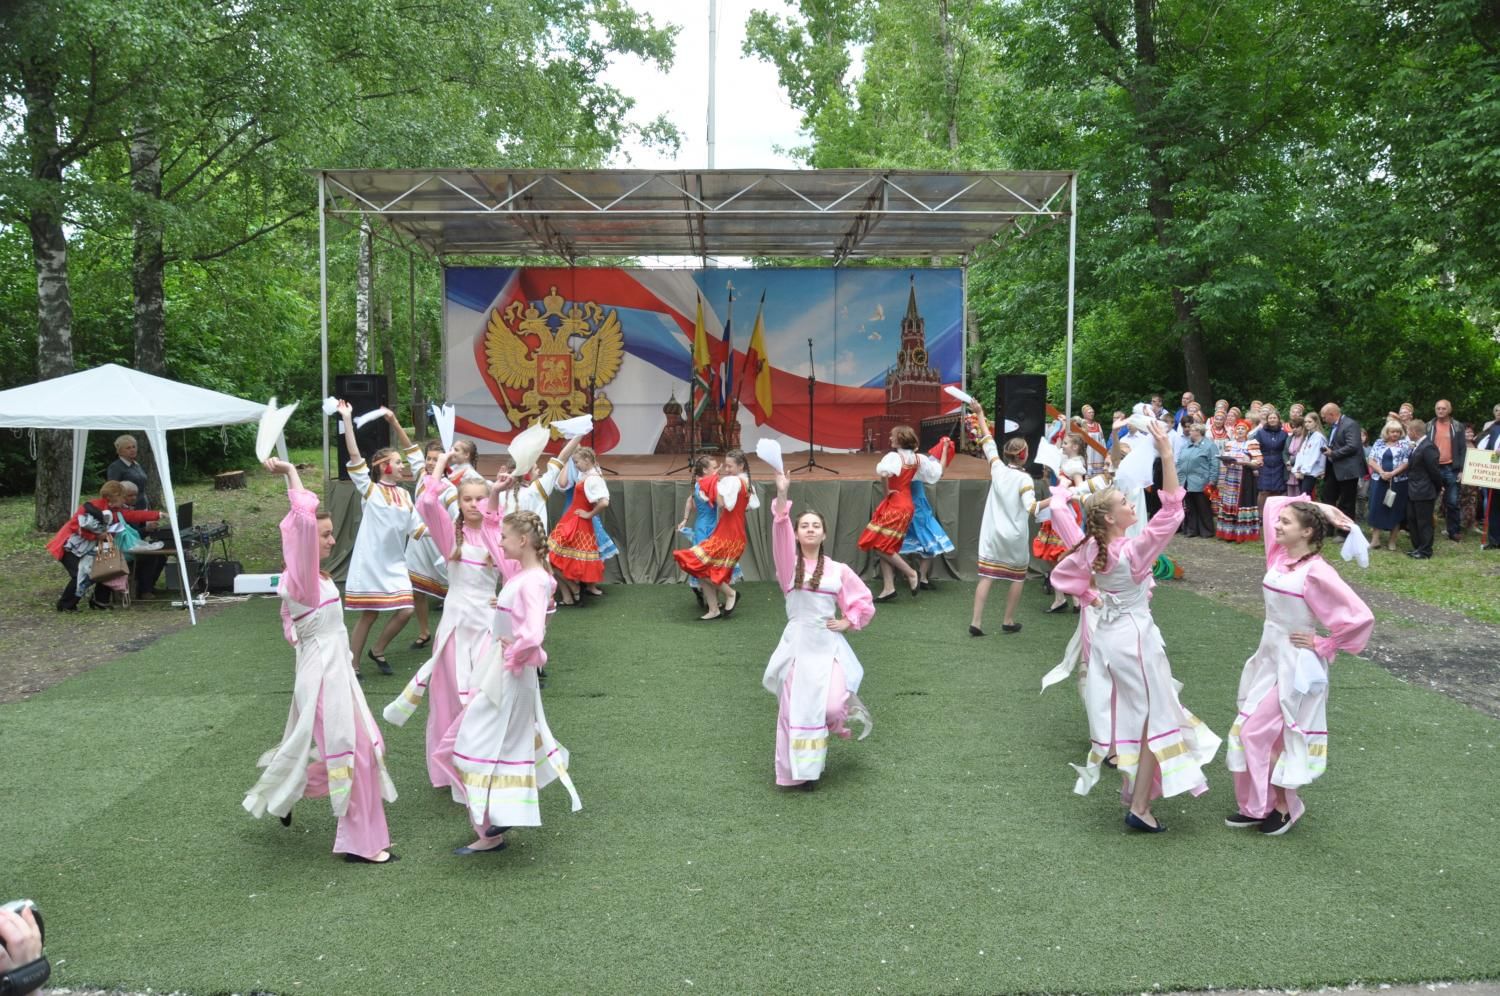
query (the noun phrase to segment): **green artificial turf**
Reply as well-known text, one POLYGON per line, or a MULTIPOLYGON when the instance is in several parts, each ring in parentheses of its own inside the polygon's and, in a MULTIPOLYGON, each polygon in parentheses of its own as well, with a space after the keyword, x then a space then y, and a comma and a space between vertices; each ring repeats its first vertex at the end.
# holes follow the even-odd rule
MULTIPOLYGON (((400 865, 350 866, 330 855, 333 821, 325 800, 300 803, 291 831, 240 809, 258 755, 280 737, 293 669, 270 599, 237 608, 22 703, 0 706, 2 899, 29 895, 46 910, 55 982, 205 993, 748 992, 1138 991, 1500 976, 1500 791, 1495 790, 1500 724, 1439 695, 1402 685, 1376 666, 1344 656, 1334 667, 1329 774, 1305 792, 1309 815, 1279 840, 1221 826, 1234 801, 1221 753, 1210 772, 1211 794, 1158 804, 1170 832, 1153 838, 1123 832, 1115 775, 1084 799, 1070 793, 1087 734, 1071 683, 1039 695, 1039 678, 1058 658, 1077 617, 1043 615, 1040 589, 1027 590, 1019 636, 998 634, 999 591, 991 603, 992 637, 966 635, 971 585, 951 583, 914 601, 903 596, 851 639, 868 672, 862 694, 876 720, 869 740, 836 744, 817 792, 779 791, 771 784, 775 701, 758 682, 785 618, 773 587, 748 584, 734 620, 701 625, 685 587, 612 587, 604 600, 553 617, 548 720, 571 754, 584 809, 573 815, 559 786, 543 791, 543 828, 516 831, 505 854, 462 861, 449 852, 469 839, 464 814, 425 782, 422 715, 386 736, 400 799, 387 809, 400 865)), ((1232 718, 1238 669, 1258 639, 1259 621, 1164 584, 1155 607, 1187 704, 1223 736, 1232 718)), ((397 693, 419 655, 394 651, 399 676, 366 683, 376 713, 397 693)))

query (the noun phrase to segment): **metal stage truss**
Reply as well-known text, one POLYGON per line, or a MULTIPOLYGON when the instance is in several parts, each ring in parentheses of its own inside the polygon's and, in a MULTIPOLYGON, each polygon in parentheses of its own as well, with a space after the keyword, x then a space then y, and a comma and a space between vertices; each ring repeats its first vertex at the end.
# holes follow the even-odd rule
POLYGON ((326 225, 328 218, 356 227, 367 222, 377 236, 442 263, 473 256, 558 258, 573 266, 597 257, 668 256, 699 258, 766 256, 827 259, 834 267, 855 259, 956 259, 964 268, 967 313, 967 267, 977 256, 1066 219, 1068 227, 1066 412, 1071 413, 1077 175, 1074 171, 941 172, 897 170, 680 170, 318 169, 321 315, 324 395, 328 392, 326 225))

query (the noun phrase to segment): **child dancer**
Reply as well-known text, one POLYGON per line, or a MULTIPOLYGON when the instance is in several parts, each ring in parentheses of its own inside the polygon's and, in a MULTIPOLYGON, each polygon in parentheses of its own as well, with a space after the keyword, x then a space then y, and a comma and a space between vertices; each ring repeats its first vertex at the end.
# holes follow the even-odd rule
POLYGON ((1363 649, 1373 629, 1373 614, 1331 565, 1318 556, 1325 536, 1335 527, 1346 530, 1359 528, 1340 509, 1292 497, 1268 497, 1265 507, 1266 521, 1272 524, 1266 543, 1267 572, 1263 581, 1265 621, 1260 644, 1243 668, 1237 696, 1238 715, 1228 736, 1227 765, 1232 771, 1238 810, 1224 821, 1231 828, 1258 828, 1263 835, 1282 835, 1305 811, 1297 790, 1321 775, 1326 767, 1328 740, 1327 707, 1329 666, 1339 650, 1354 654, 1363 649), (1329 630, 1330 636, 1318 636, 1319 626, 1329 630))
POLYGON ((386 721, 403 726, 427 695, 429 703, 426 730, 427 762, 430 782, 436 788, 450 783, 437 757, 438 745, 472 694, 473 682, 490 648, 491 602, 499 575, 481 534, 490 487, 484 480, 466 480, 456 488, 459 520, 451 521, 443 496, 454 488, 443 472, 449 454, 441 454, 434 474, 418 497, 417 509, 446 562, 449 587, 432 657, 422 666, 403 691, 383 712, 386 721))
MULTIPOLYGON (((446 597, 448 586, 445 559, 435 543, 426 525, 418 519, 406 544, 405 557, 408 573, 414 593, 414 612, 418 625, 418 637, 411 645, 412 650, 421 650, 429 646, 432 639, 428 599, 440 600, 446 597)), ((423 472, 418 478, 414 493, 421 496, 429 481, 433 480, 439 457, 446 455, 441 440, 430 440, 425 447, 423 472)), ((443 488, 442 500, 452 516, 456 516, 456 488, 443 488)))
POLYGON ((876 611, 868 588, 853 569, 824 556, 825 527, 821 514, 810 510, 799 515, 794 532, 787 495, 790 481, 784 472, 776 474, 777 498, 773 505, 772 546, 778 581, 786 597, 787 625, 764 673, 763 686, 779 699, 775 756, 776 784, 814 789, 824 768, 829 734, 849 738, 846 719, 857 719, 863 727, 860 740, 867 736, 872 725, 868 712, 857 695, 864 671, 843 633, 866 626, 876 611))
MULTIPOLYGON (((1037 536, 1032 542, 1032 553, 1036 558, 1053 565, 1065 554, 1069 545, 1062 537, 1054 521, 1057 516, 1071 516, 1076 523, 1081 523, 1082 511, 1078 501, 1052 503, 1051 517, 1040 525, 1037 536)), ((1086 448, 1083 437, 1072 433, 1064 439, 1062 446, 1064 457, 1059 469, 1059 485, 1075 489, 1083 485, 1087 475, 1087 466, 1084 455, 1086 448)), ((1068 606, 1069 596, 1053 588, 1054 600, 1046 612, 1055 613, 1065 611, 1068 606)), ((1074 612, 1080 611, 1078 599, 1072 598, 1074 612)))
MULTIPOLYGON (((691 492, 684 506, 684 515, 677 527, 678 532, 686 532, 690 515, 692 519, 692 528, 689 536, 694 544, 702 543, 712 534, 718 518, 717 487, 719 464, 713 456, 701 455, 693 459, 692 470, 694 479, 691 492)), ((699 578, 689 575, 688 582, 701 608, 706 612, 707 606, 699 578)), ((732 584, 742 580, 742 570, 736 562, 731 579, 732 584)))
POLYGON ((263 774, 244 799, 243 807, 258 819, 268 810, 289 827, 292 807, 299 798, 328 796, 338 821, 333 851, 344 854, 346 861, 382 864, 394 861, 382 801, 391 802, 398 797, 383 762, 383 743, 360 687, 354 679, 353 658, 344 626, 338 588, 318 566, 335 545, 331 518, 319 508, 317 496, 303 488, 294 466, 273 458, 264 464, 271 473, 287 476, 291 509, 280 525, 285 563, 279 589, 283 630, 296 652, 293 701, 281 743, 258 759, 263 774))
POLYGON ((561 577, 562 605, 580 604, 584 586, 591 586, 595 592, 604 572, 603 556, 599 547, 594 521, 609 503, 607 484, 597 472, 595 452, 590 448, 581 446, 572 457, 582 476, 575 482, 568 508, 551 532, 549 561, 561 577))
MULTIPOLYGON (((618 546, 603 526, 602 515, 596 515, 591 519, 601 566, 601 580, 603 562, 618 555, 618 546)), ((564 489, 566 501, 571 502, 576 484, 580 477, 580 471, 576 461, 566 463, 556 483, 564 489)), ((605 594, 597 582, 592 582, 585 589, 589 595, 601 596, 605 594)), ((583 473, 593 473, 603 484, 603 478, 597 469, 597 455, 592 470, 587 470, 583 473)))
POLYGON ((730 616, 737 603, 738 594, 731 586, 734 570, 746 546, 745 516, 748 509, 759 506, 752 489, 743 450, 735 449, 726 453, 722 472, 718 477, 715 490, 718 516, 711 536, 688 549, 673 551, 673 557, 684 572, 707 583, 701 587, 708 611, 699 619, 706 621, 730 616))
POLYGON ((383 653, 413 613, 413 594, 405 557, 405 545, 415 523, 412 497, 393 482, 402 465, 403 455, 414 476, 423 470, 423 459, 390 409, 381 409, 400 442, 400 450, 385 448, 372 455, 368 465, 359 453, 350 403, 338 401, 338 413, 343 421, 350 478, 361 496, 362 514, 345 583, 345 605, 361 614, 350 637, 356 677, 362 677, 359 665, 369 633, 379 613, 393 613, 368 656, 386 676, 393 673, 383 653))
POLYGON ((879 557, 883 587, 875 601, 884 602, 896 597, 894 574, 899 571, 905 578, 911 595, 916 596, 920 586, 919 574, 899 554, 914 512, 911 485, 925 458, 915 452, 918 441, 915 431, 907 425, 894 427, 890 434, 891 452, 887 453, 877 465, 876 474, 885 480, 887 493, 877 506, 857 542, 859 549, 876 552, 879 557))
POLYGON ((1084 536, 1057 565, 1052 574, 1054 587, 1087 603, 1081 622, 1086 629, 1087 665, 1083 691, 1092 744, 1084 766, 1076 766, 1075 794, 1087 794, 1099 778, 1101 762, 1113 755, 1123 776, 1122 799, 1129 807, 1124 820, 1129 829, 1155 833, 1166 829, 1150 812, 1153 797, 1206 792, 1207 782, 1202 770, 1217 750, 1221 740, 1181 704, 1161 636, 1150 613, 1151 570, 1183 520, 1184 491, 1178 484, 1167 431, 1158 421, 1148 427, 1163 462, 1162 509, 1134 539, 1126 535, 1139 513, 1120 491, 1110 487, 1091 496, 1085 504, 1084 536))
POLYGON ((930 572, 934 558, 953 552, 955 547, 939 522, 926 495, 924 484, 935 484, 940 480, 955 452, 953 440, 945 435, 927 454, 911 483, 913 514, 899 552, 901 557, 914 556, 919 558, 918 571, 920 589, 933 589, 930 572))
POLYGON ((558 455, 546 457, 545 470, 541 461, 533 468, 517 468, 513 457, 508 453, 500 455, 498 481, 503 481, 499 493, 499 513, 502 517, 513 511, 530 511, 538 515, 545 529, 548 525, 547 501, 557 486, 561 473, 581 444, 582 436, 568 440, 558 455))
POLYGON ((542 565, 547 542, 539 517, 527 511, 509 513, 501 521, 492 510, 485 515, 484 541, 506 581, 496 600, 497 641, 491 648, 474 696, 447 732, 438 754, 449 781, 466 804, 476 840, 454 851, 461 857, 504 849, 504 828, 541 825, 537 791, 557 778, 569 793, 575 813, 582 806, 568 772, 568 752, 555 741, 544 714, 537 673, 548 661, 542 646, 555 582, 542 565))
POLYGON ((1018 633, 1022 627, 1014 619, 1029 561, 1029 521, 1038 504, 1033 500, 1034 485, 1031 478, 1022 470, 1029 454, 1024 439, 1014 438, 1006 443, 1003 463, 980 404, 972 402, 979 441, 990 464, 991 483, 982 520, 977 568, 978 578, 969 633, 975 637, 985 636, 981 626, 983 613, 990 589, 996 579, 1010 582, 1001 629, 1007 633, 1018 633))

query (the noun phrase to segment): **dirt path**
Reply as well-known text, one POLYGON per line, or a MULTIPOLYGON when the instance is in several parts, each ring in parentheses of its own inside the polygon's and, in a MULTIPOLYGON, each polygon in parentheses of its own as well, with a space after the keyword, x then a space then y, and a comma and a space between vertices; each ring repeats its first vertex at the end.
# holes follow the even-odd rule
MULTIPOLYGON (((1394 593, 1355 583, 1354 587, 1375 613, 1378 624, 1363 656, 1377 663, 1402 680, 1444 693, 1495 718, 1500 715, 1500 626, 1471 620, 1459 613, 1439 608, 1394 593)), ((1183 566, 1185 582, 1196 592, 1257 616, 1264 610, 1260 582, 1264 572, 1262 558, 1231 550, 1216 540, 1178 537, 1167 552, 1183 566)))

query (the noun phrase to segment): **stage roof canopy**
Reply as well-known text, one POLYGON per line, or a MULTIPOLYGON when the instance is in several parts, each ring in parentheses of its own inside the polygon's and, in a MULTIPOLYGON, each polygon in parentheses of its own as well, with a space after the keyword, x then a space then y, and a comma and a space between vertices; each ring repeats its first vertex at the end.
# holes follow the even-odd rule
POLYGON ((970 257, 978 250, 1068 216, 1071 171, 949 173, 895 170, 420 170, 336 169, 316 171, 324 181, 327 215, 355 225, 367 220, 399 243, 435 257, 486 255, 559 257, 570 263, 597 256, 771 256, 824 258, 836 264, 853 259, 919 257, 970 257))

